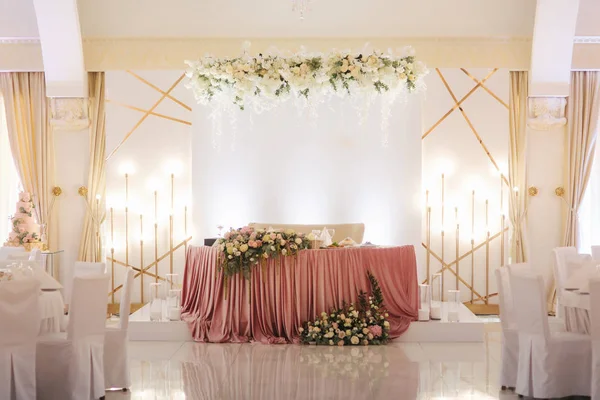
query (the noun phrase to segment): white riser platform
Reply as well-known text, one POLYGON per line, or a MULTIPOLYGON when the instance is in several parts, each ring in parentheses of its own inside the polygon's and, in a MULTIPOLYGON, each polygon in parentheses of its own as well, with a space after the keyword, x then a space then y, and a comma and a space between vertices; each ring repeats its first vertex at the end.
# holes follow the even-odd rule
POLYGON ((459 314, 459 322, 448 322, 447 315, 447 303, 443 303, 442 308, 442 320, 419 321, 411 323, 409 329, 394 341, 407 342, 484 342, 484 322, 478 318, 463 304, 460 305, 459 314))
MULTIPOLYGON (((445 303, 442 308, 442 320, 436 321, 432 320, 425 322, 413 322, 405 333, 394 341, 407 342, 484 342, 484 323, 478 318, 465 306, 461 304, 459 315, 459 322, 448 322, 446 312, 447 308, 445 303)), ((147 304, 130 316, 129 335, 131 341, 192 341, 191 334, 186 323, 182 321, 151 322, 149 315, 149 306, 147 304)))
POLYGON ((130 316, 129 329, 129 339, 132 341, 191 341, 193 340, 187 324, 182 321, 164 321, 160 322, 150 321, 150 308, 148 303, 130 316))

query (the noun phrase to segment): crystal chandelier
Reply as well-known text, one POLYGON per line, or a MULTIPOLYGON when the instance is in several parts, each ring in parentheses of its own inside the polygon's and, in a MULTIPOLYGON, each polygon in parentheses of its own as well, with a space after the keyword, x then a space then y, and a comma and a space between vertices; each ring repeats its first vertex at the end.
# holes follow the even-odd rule
POLYGON ((304 20, 304 17, 306 13, 310 10, 310 6, 311 0, 292 0, 293 10, 295 12, 299 12, 300 16, 300 20, 304 20))

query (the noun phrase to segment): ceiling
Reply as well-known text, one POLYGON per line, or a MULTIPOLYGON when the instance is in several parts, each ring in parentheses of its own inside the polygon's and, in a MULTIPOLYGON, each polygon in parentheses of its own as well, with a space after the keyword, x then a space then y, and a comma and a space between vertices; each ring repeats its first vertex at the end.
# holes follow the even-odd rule
MULTIPOLYGON (((535 0, 424 0, 418 1, 410 0, 312 0, 311 10, 302 22, 296 12, 292 12, 291 0, 78 0, 81 29, 84 37, 209 37, 213 38, 322 37, 527 37, 532 35, 535 10, 535 0)), ((0 0, 0 37, 37 37, 38 33, 32 0, 0 0)))

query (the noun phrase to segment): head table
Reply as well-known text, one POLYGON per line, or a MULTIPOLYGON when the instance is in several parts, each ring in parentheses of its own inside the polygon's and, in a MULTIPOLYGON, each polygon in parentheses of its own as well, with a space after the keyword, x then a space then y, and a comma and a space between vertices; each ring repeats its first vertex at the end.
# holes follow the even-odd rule
POLYGON ((341 307, 343 303, 356 301, 360 290, 369 291, 368 270, 378 279, 384 298, 384 304, 389 313, 390 337, 396 338, 408 329, 410 322, 418 318, 418 286, 414 246, 386 247, 361 247, 313 250, 302 250, 295 256, 281 257, 268 260, 265 265, 255 267, 249 280, 237 274, 226 280, 218 267, 218 249, 214 247, 191 247, 187 250, 182 297, 182 319, 187 322, 196 341, 209 342, 239 342, 258 341, 262 343, 297 343, 299 339, 299 329, 305 321, 314 319, 320 313, 334 307, 341 307))

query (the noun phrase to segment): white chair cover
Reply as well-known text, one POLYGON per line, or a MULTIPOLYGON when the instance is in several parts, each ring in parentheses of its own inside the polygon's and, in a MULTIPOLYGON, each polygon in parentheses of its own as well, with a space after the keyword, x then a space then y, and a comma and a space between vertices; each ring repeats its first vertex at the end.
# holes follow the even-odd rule
POLYGON ((567 260, 576 258, 578 254, 576 247, 558 247, 553 250, 554 260, 553 265, 553 269, 557 295, 556 296, 557 301, 556 308, 556 315, 562 317, 564 313, 561 302, 561 294, 567 278, 567 260))
POLYGON ((502 333, 502 353, 501 357, 502 363, 500 377, 500 385, 504 388, 516 388, 518 360, 518 334, 516 328, 516 322, 513 317, 512 298, 510 297, 509 278, 509 272, 507 268, 500 268, 495 270, 499 299, 499 304, 502 333))
POLYGON ((519 304, 514 308, 519 334, 519 350, 518 373, 515 393, 536 398, 558 398, 570 396, 589 396, 591 392, 591 342, 589 336, 566 332, 551 332, 548 324, 546 304, 544 293, 544 282, 542 276, 526 271, 511 271, 510 280, 514 304, 519 304))
POLYGON ((8 256, 11 254, 27 253, 26 252, 24 247, 20 247, 2 246, 4 247, 0 247, 0 260, 8 260, 8 256))
POLYGON ((79 277, 83 276, 92 275, 102 274, 106 273, 106 268, 105 263, 101 262, 75 262, 74 269, 74 277, 79 277))
POLYGON ((40 327, 39 306, 39 283, 33 279, 24 279, 0 283, 0 399, 36 399, 36 341, 40 327))
POLYGON ((594 260, 599 261, 600 261, 600 245, 593 245, 595 246, 591 246, 591 255, 594 260))
POLYGON ((28 260, 31 261, 35 261, 39 263, 43 262, 42 261, 42 254, 40 250, 40 249, 35 248, 34 250, 33 248, 29 254, 29 256, 28 260))
POLYGON ((600 278, 592 278, 589 283, 590 289, 590 313, 592 348, 592 399, 600 399, 600 278))
POLYGON ((14 253, 8 254, 7 259, 7 260, 12 261, 25 261, 29 260, 29 256, 30 257, 28 252, 20 252, 18 253, 14 253))
POLYGON ((105 385, 107 389, 119 388, 124 389, 131 387, 128 351, 128 327, 132 293, 134 280, 134 270, 127 267, 124 280, 123 289, 120 301, 120 315, 119 326, 116 328, 106 328, 104 355, 105 381, 105 385))
POLYGON ((60 334, 43 337, 38 341, 37 352, 37 389, 38 399, 71 399, 78 400, 97 399, 103 396, 105 392, 103 359, 105 326, 107 307, 107 299, 108 275, 92 275, 74 278, 71 311, 71 316, 67 330, 66 338, 60 334))
MULTIPOLYGON (((500 316, 502 331, 502 362, 500 378, 500 383, 502 387, 509 388, 516 388, 518 365, 519 342, 517 325, 510 283, 510 274, 514 271, 531 271, 529 263, 518 263, 509 265, 504 268, 500 268, 495 271, 499 297, 500 316)), ((549 318, 550 331, 565 331, 565 322, 556 318, 549 318)))

